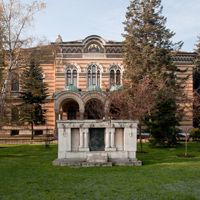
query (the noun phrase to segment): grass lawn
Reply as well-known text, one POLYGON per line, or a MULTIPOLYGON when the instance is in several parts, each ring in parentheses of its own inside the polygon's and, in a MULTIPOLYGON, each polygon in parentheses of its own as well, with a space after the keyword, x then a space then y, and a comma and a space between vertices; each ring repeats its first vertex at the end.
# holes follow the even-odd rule
POLYGON ((123 167, 89 168, 78 168, 58 167, 52 166, 52 161, 57 157, 57 146, 53 145, 46 149, 41 145, 0 146, 0 200, 69 200, 73 199, 82 200, 137 200, 141 199, 148 200, 172 200, 191 200, 200 199, 200 144, 196 143, 190 143, 188 147, 190 153, 195 156, 191 158, 185 158, 177 157, 176 155, 184 152, 184 146, 181 145, 176 148, 150 148, 146 143, 143 149, 149 153, 137 154, 138 158, 143 161, 144 166, 138 167, 123 167))

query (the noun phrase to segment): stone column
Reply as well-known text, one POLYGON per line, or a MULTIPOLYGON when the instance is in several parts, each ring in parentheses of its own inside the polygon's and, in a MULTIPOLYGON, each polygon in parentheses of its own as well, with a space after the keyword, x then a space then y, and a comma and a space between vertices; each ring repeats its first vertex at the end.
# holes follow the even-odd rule
POLYGON ((84 148, 88 148, 89 146, 89 135, 88 130, 89 129, 85 130, 84 137, 84 148))
POLYGON ((58 115, 60 114, 56 113, 55 114, 55 119, 54 117, 55 123, 55 132, 57 135, 57 137, 59 132, 58 127, 57 121, 58 119, 58 115))
POLYGON ((115 148, 115 130, 113 127, 111 130, 110 128, 110 132, 111 144, 111 148, 115 148))
POLYGON ((88 130, 89 132, 88 128, 80 128, 80 140, 79 151, 89 151, 89 133, 88 130))
POLYGON ((80 111, 80 120, 83 120, 84 118, 84 113, 80 111))
POLYGON ((115 134, 114 136, 115 132, 115 128, 106 128, 105 143, 105 151, 116 151, 115 144, 115 134))
POLYGON ((110 147, 110 151, 116 151, 115 140, 115 128, 110 128, 110 143, 111 143, 110 147))
POLYGON ((84 142, 83 133, 80 129, 80 143, 79 148, 83 148, 84 142))
POLYGON ((110 147, 110 132, 109 128, 106 128, 105 133, 105 150, 107 151, 110 147))

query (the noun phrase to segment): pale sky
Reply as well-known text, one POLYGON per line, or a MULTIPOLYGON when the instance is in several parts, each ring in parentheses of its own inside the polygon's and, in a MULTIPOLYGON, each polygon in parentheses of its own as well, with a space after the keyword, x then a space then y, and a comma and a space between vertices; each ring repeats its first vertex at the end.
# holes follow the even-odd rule
MULTIPOLYGON (((98 35, 108 40, 122 41, 123 39, 121 35, 123 33, 124 27, 122 23, 125 19, 126 8, 129 4, 129 0, 44 0, 47 6, 45 10, 44 10, 36 16, 32 33, 38 37, 45 38, 50 42, 54 42, 58 34, 62 35, 63 41, 68 41, 82 39, 90 35, 98 35)), ((167 27, 176 33, 176 34, 173 40, 177 42, 181 40, 185 43, 182 48, 183 51, 193 51, 197 40, 197 36, 200 35, 200 0, 162 0, 163 10, 163 14, 167 19, 167 27)))

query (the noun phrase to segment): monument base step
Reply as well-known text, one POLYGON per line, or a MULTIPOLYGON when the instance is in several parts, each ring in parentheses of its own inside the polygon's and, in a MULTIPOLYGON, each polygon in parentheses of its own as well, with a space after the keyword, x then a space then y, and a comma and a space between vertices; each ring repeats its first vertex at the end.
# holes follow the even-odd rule
POLYGON ((93 162, 79 161, 72 159, 57 159, 53 161, 53 165, 58 166, 63 166, 78 167, 103 167, 112 166, 112 162, 93 162))
POLYGON ((107 163, 108 161, 108 157, 107 153, 101 152, 92 152, 94 153, 90 153, 87 155, 87 159, 86 162, 89 163, 107 163))
POLYGON ((142 165, 142 161, 135 159, 136 160, 124 159, 113 159, 111 160, 113 164, 113 165, 118 166, 141 166, 142 165))
POLYGON ((119 166, 141 166, 142 164, 142 162, 138 160, 130 161, 121 160, 110 162, 112 161, 104 162, 91 162, 83 161, 72 159, 57 159, 53 161, 53 165, 57 166, 61 166, 78 167, 102 167, 119 166))

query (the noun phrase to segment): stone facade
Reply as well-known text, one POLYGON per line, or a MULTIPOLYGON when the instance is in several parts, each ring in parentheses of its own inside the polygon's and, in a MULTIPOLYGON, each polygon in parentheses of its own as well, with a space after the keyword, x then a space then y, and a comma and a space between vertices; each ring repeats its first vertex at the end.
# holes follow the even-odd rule
MULTIPOLYGON (((45 81, 48 85, 49 89, 49 96, 45 107, 47 110, 47 115, 46 124, 40 126, 36 126, 33 128, 39 132, 37 133, 58 133, 57 125, 56 121, 77 120, 89 120, 97 118, 103 118, 99 116, 94 117, 90 111, 91 102, 100 105, 100 109, 105 113, 107 112, 109 102, 107 96, 109 92, 121 87, 122 85, 122 78, 124 70, 122 52, 122 43, 120 42, 108 41, 96 35, 92 35, 82 40, 75 41, 63 42, 63 41, 60 35, 55 42, 50 45, 40 47, 36 49, 38 56, 42 55, 41 64, 44 73, 45 81)), ((189 76, 189 77, 184 88, 187 92, 188 96, 192 98, 193 80, 192 81, 193 60, 196 54, 185 52, 179 52, 173 56, 173 61, 181 70, 188 69, 184 76, 189 76)), ((0 134, 10 135, 12 132, 20 134, 31 134, 30 126, 21 126, 17 123, 13 123, 11 119, 11 123, 1 128, 0 134)), ((20 84, 19 87, 13 87, 14 90, 11 90, 10 97, 13 103, 13 107, 21 102, 18 97, 18 93, 20 90, 20 84)), ((192 112, 185 109, 185 115, 182 122, 182 126, 192 127, 192 112)), ((20 77, 20 71, 16 69, 16 74, 20 77)), ((98 111, 94 114, 98 115, 98 111)), ((108 118, 105 115, 104 118, 108 118)), ((10 117, 12 118, 12 113, 10 117)))
POLYGON ((137 141, 137 121, 123 120, 67 120, 69 121, 57 120, 58 134, 58 158, 53 162, 55 165, 80 166, 103 166, 122 165, 141 165, 141 162, 136 159, 137 141), (99 136, 102 132, 102 137, 99 136))

